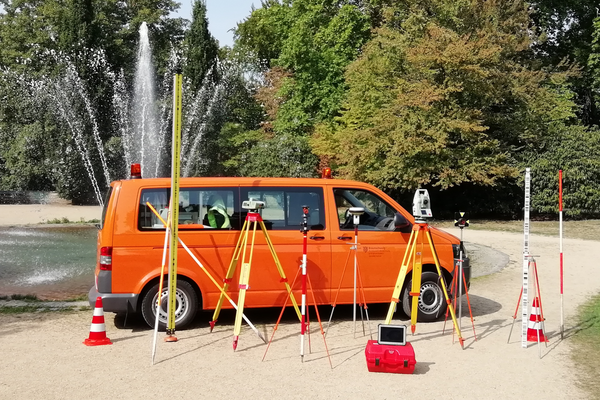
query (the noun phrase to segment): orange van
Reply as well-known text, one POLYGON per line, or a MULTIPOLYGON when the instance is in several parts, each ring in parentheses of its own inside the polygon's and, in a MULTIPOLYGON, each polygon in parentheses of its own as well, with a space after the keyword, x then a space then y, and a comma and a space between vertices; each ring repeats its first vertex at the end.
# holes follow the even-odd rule
MULTIPOLYGON (((264 208, 260 211, 274 248, 290 283, 301 265, 303 236, 301 229, 304 206, 309 206, 307 267, 318 304, 331 304, 340 286, 338 304, 352 304, 354 291, 353 258, 350 254, 354 236, 353 217, 347 212, 350 207, 363 207, 365 211, 360 217, 358 238, 360 243, 357 258, 367 303, 389 303, 414 222, 413 216, 382 191, 369 184, 349 180, 297 178, 220 178, 180 178, 179 237, 219 283, 225 277, 247 213, 242 207, 243 200, 254 199, 264 202, 264 208)), ((166 216, 170 194, 170 178, 124 180, 112 182, 106 196, 98 237, 98 261, 95 271, 95 285, 90 289, 89 300, 92 306, 97 296, 102 296, 104 311, 119 313, 141 313, 148 325, 153 326, 165 236, 165 227, 146 204, 150 203, 161 215, 166 216)), ((198 310, 215 308, 221 293, 180 245, 178 249, 176 327, 182 328, 193 320, 198 310)), ((285 300, 286 292, 261 229, 256 236, 246 307, 281 307, 285 300)), ((431 321, 442 315, 446 306, 431 251, 425 246, 419 314, 419 321, 431 321)), ((453 270, 463 246, 457 237, 431 227, 432 236, 447 285, 451 283, 453 270)), ((411 279, 409 270, 401 297, 404 312, 409 315, 408 291, 411 279)), ((166 295, 159 318, 161 327, 166 326, 166 295)), ((464 268, 467 283, 470 277, 469 259, 464 257, 464 268)), ((231 298, 237 299, 237 285, 231 285, 231 298)), ((300 291, 299 282, 293 289, 298 296, 300 291)), ((239 279, 239 266, 232 281, 239 279)))

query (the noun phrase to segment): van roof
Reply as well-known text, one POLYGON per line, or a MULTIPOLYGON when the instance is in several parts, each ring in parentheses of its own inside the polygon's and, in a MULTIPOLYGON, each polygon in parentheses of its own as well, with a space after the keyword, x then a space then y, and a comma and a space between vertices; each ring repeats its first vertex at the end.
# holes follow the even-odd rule
MULTIPOLYGON (((183 187, 201 184, 203 186, 302 186, 326 186, 331 185, 342 186, 346 185, 356 187, 374 187, 366 183, 355 181, 339 179, 307 178, 284 178, 280 177, 276 178, 252 177, 185 177, 179 179, 179 185, 183 187)), ((168 178, 155 178, 129 179, 118 181, 123 185, 138 187, 154 186, 157 187, 170 187, 172 178, 168 178)))

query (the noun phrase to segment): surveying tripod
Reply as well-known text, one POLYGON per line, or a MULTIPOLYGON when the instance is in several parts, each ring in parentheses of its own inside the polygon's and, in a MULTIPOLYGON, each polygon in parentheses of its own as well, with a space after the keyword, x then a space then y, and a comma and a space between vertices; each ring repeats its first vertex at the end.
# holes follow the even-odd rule
POLYGON ((298 317, 302 322, 302 317, 299 308, 280 262, 275 251, 262 218, 258 211, 264 207, 264 203, 259 201, 250 200, 243 202, 242 207, 248 210, 242 230, 234 251, 224 282, 223 290, 220 296, 210 325, 212 331, 220 313, 224 298, 231 282, 241 253, 242 259, 242 266, 240 271, 239 284, 238 309, 237 309, 234 327, 233 349, 236 350, 241 329, 241 325, 246 292, 249 287, 249 280, 256 235, 257 223, 262 231, 281 278, 280 282, 284 283, 298 317), (251 224, 252 226, 252 238, 250 244, 249 256, 246 259, 248 244, 248 238, 251 224))
POLYGON ((446 302, 451 314, 454 325, 457 332, 460 344, 464 349, 464 341, 461 334, 453 307, 448 295, 445 282, 439 261, 431 236, 429 225, 423 220, 417 219, 414 224, 411 233, 403 259, 400 271, 395 285, 385 323, 390 324, 397 305, 400 301, 400 294, 402 290, 410 262, 412 261, 412 286, 409 294, 412 298, 411 321, 411 330, 413 334, 415 333, 418 310, 418 299, 420 295, 424 240, 423 235, 426 236, 431 252, 433 256, 446 302), (420 245, 420 251, 417 251, 417 245, 420 245))
MULTIPOLYGON (((309 306, 307 302, 307 291, 310 290, 318 322, 331 368, 333 368, 325 337, 314 293, 307 269, 307 262, 308 240, 307 235, 309 231, 308 223, 309 211, 309 207, 303 204, 302 209, 303 214, 302 219, 302 228, 300 231, 303 235, 303 241, 302 262, 292 283, 293 288, 300 271, 302 272, 302 277, 301 288, 302 292, 301 315, 301 344, 300 349, 301 361, 304 362, 304 353, 305 333, 308 333, 309 343, 309 353, 310 349, 309 310, 309 306)), ((285 309, 289 296, 288 294, 285 301, 264 354, 262 359, 264 360, 277 330, 285 309)))

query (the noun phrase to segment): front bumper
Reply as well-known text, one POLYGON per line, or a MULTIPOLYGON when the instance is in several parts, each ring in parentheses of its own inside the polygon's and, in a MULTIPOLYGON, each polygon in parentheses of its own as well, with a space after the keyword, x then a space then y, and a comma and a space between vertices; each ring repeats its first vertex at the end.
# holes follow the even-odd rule
POLYGON ((91 307, 94 307, 96 302, 97 297, 101 297, 104 311, 117 313, 124 312, 136 312, 137 310, 138 299, 139 295, 138 294, 130 293, 115 294, 111 293, 99 293, 93 285, 88 294, 88 300, 91 307))

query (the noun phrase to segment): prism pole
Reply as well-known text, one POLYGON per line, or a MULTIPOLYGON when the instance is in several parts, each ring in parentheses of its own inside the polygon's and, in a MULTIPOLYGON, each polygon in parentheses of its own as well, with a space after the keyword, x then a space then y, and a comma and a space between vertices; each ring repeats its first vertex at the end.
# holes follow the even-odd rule
MULTIPOLYGON (((302 228, 303 238, 302 270, 302 293, 301 316, 301 344, 300 353, 302 363, 304 360, 304 346, 306 327, 306 305, 307 283, 307 242, 308 224, 309 206, 302 206, 303 216, 302 228)), ((315 305, 316 308, 316 302, 315 305)))
POLYGON ((560 289, 561 311, 561 321, 560 325, 561 339, 565 338, 564 337, 564 326, 563 287, 563 206, 562 197, 563 193, 562 180, 562 170, 559 170, 559 238, 560 260, 560 289))

